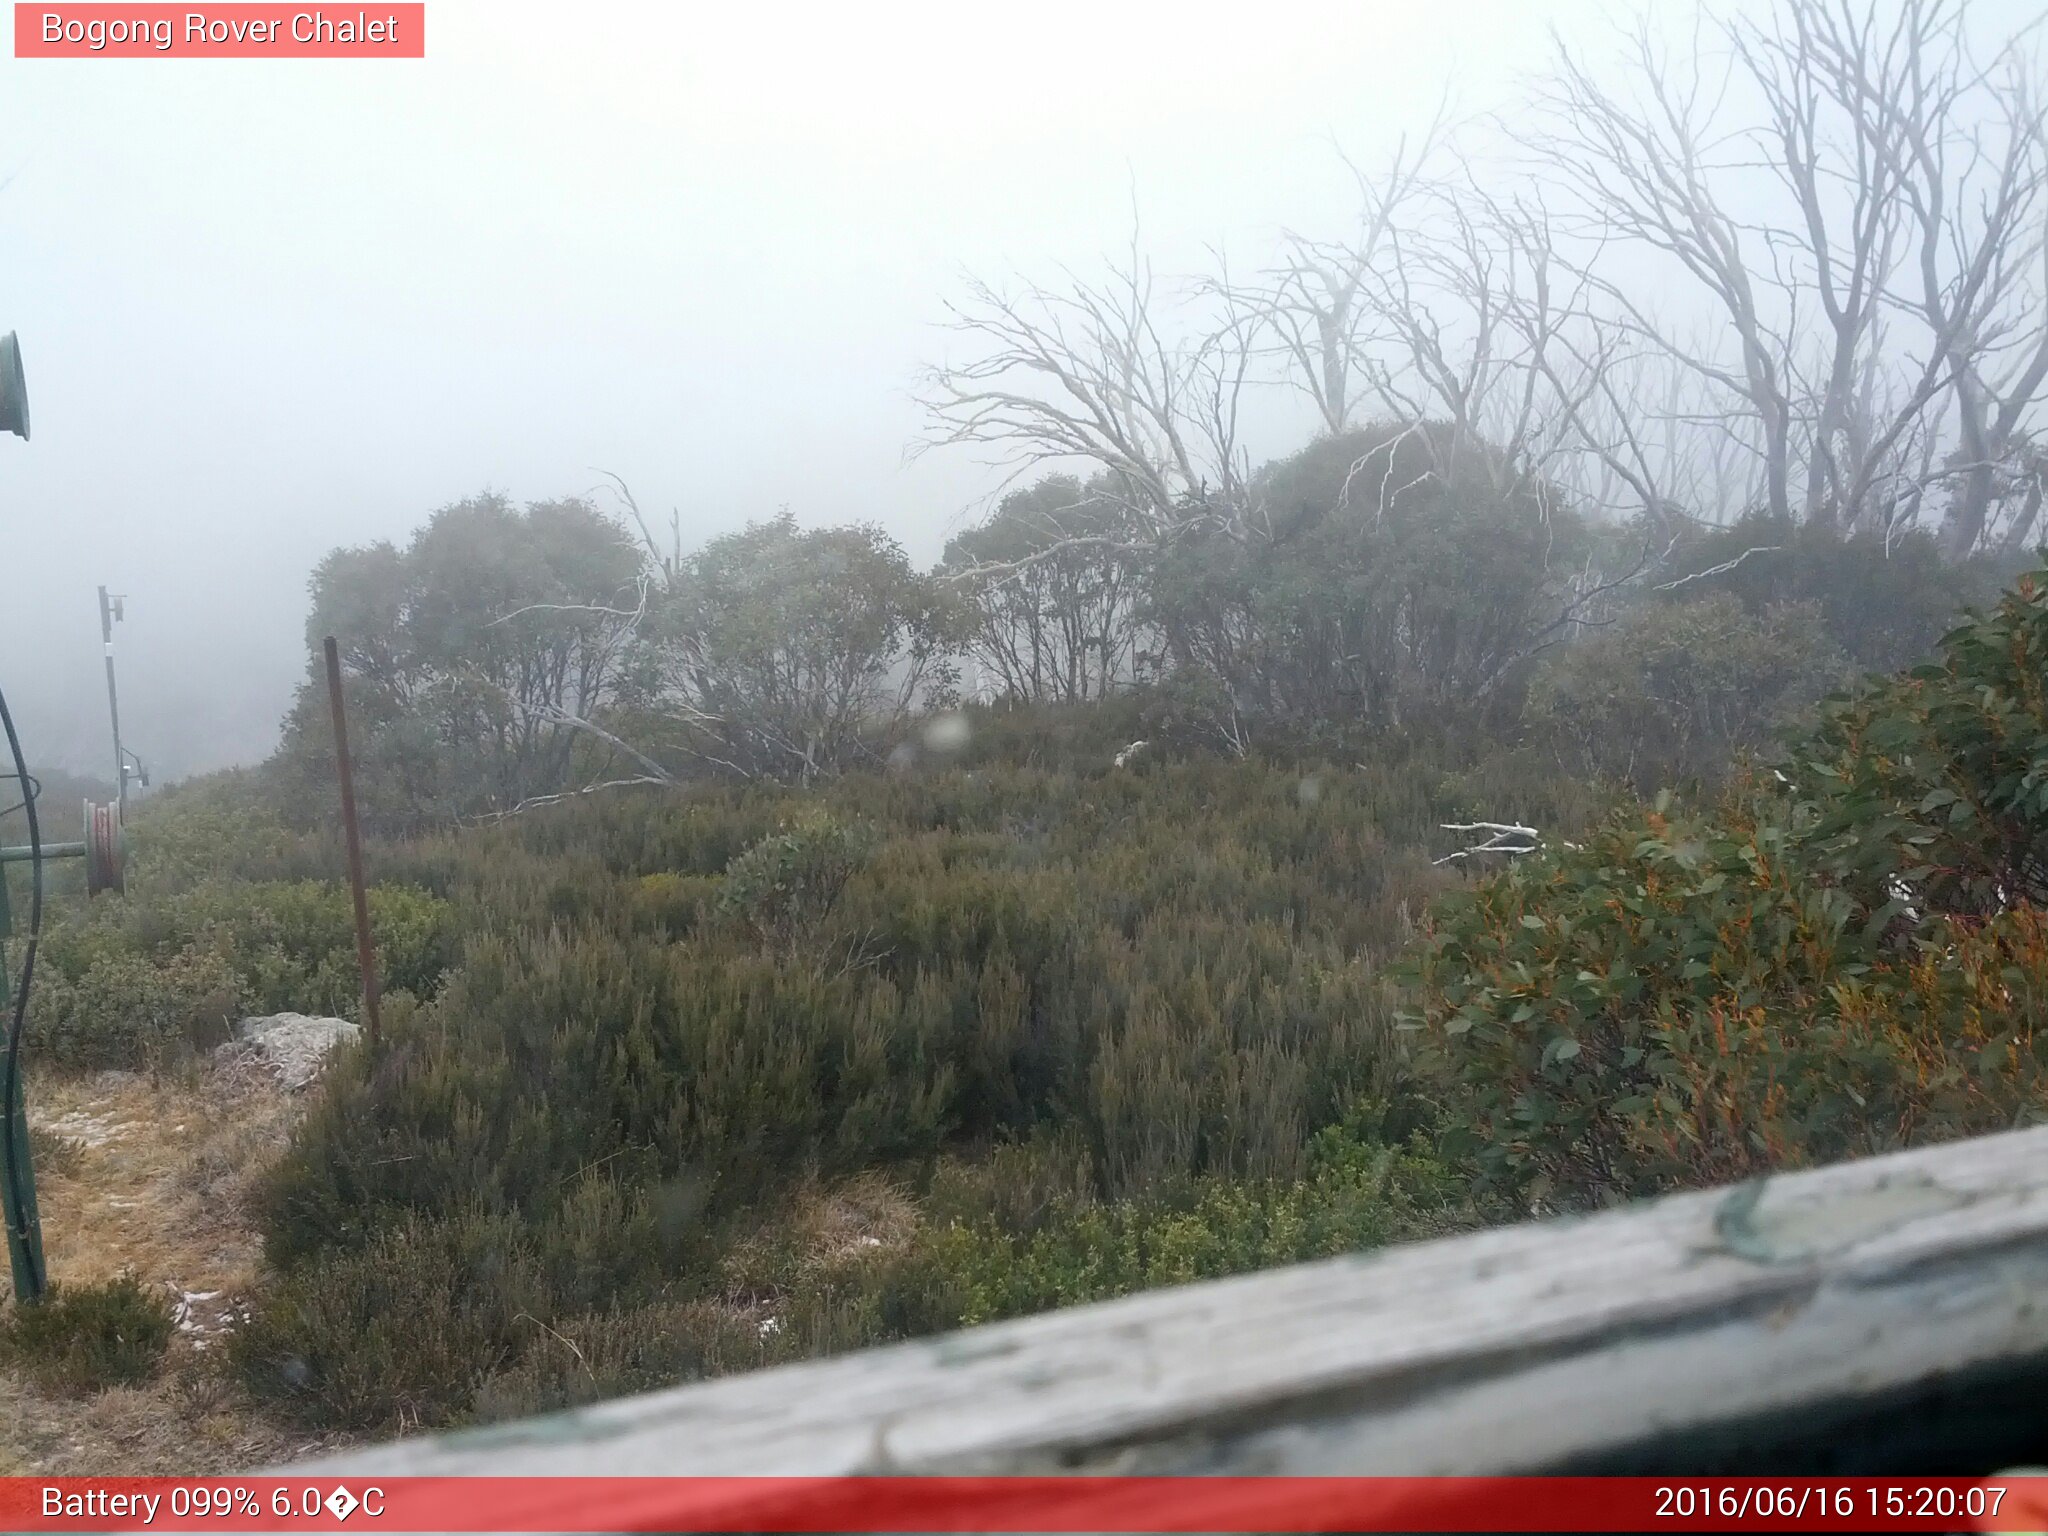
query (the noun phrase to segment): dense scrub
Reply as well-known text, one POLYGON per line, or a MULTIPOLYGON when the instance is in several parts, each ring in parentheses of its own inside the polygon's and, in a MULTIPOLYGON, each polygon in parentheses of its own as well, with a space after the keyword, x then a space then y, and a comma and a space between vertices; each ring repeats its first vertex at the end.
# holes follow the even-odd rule
POLYGON ((1697 786, 1726 772, 1741 754, 1769 748, 1777 729, 1809 713, 1816 701, 1852 677, 1850 660, 1826 630, 1816 603, 1802 602, 1750 612, 1728 593, 1636 608, 1541 671, 1532 686, 1529 713, 1533 727, 1568 771, 1629 786, 1647 796, 1675 784, 1697 786))
MULTIPOLYGON (((627 795, 549 809, 482 831, 382 850, 383 876, 436 892, 466 916, 463 963, 374 1060, 362 1051, 340 1063, 267 1194, 265 1219, 279 1286, 237 1348, 252 1382, 317 1417, 365 1423, 442 1418, 484 1402, 549 1401, 590 1380, 554 1336, 608 1338, 624 1382, 691 1364, 711 1368, 856 1343, 1369 1243, 1454 1220, 1463 1199, 1390 1105, 1406 1097, 1382 971, 1445 876, 1423 850, 1435 822, 1476 814, 1473 777, 1414 762, 1382 770, 1189 759, 1090 774, 981 767, 849 779, 816 796, 761 789, 627 795), (785 1211, 798 1192, 878 1178, 917 1214, 873 1249, 855 1245, 833 1261, 763 1238, 762 1211, 785 1211), (735 1305, 768 1331, 733 1332, 735 1305)), ((1510 792, 1518 774, 1494 764, 1505 809, 1550 824, 1585 820, 1596 807, 1574 789, 1510 792)))
MULTIPOLYGON (((2039 630, 2033 587, 1955 639, 1933 671, 1815 703, 1874 643, 1854 623, 1891 571, 1782 549, 1771 586, 1642 597, 1470 709, 1445 613, 1449 685, 1375 725, 1313 704, 1321 673, 1285 711, 1179 680, 1078 704, 974 708, 907 728, 884 764, 800 788, 709 779, 604 792, 369 847, 388 1038, 338 1058, 258 1203, 272 1275, 229 1353, 246 1385, 312 1424, 386 1429, 511 1413, 1494 1220, 2009 1123, 2040 1107, 2032 1012, 2048 959, 2034 892, 2039 630), (1442 824, 1483 819, 1542 827, 1550 851, 1471 880, 1442 824), (1697 779, 1701 794, 1641 805, 1612 783, 1697 779), (1760 771, 1739 764, 1788 718, 1809 724, 1760 771)), ((353 1011, 355 978, 339 848, 302 759, 164 794, 138 818, 132 896, 59 909, 33 1014, 38 1061, 69 1066, 153 1064, 212 1041, 239 1011, 353 1011)), ((1293 623, 1266 593, 1261 622, 1293 623)))

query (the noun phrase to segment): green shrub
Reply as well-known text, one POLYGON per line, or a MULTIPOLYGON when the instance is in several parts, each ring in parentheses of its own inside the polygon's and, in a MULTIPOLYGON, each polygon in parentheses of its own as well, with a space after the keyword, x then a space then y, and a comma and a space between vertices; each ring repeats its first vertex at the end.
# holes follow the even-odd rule
MULTIPOLYGON (((196 933, 211 933, 237 964, 254 1010, 352 1014, 360 987, 352 903, 346 887, 336 882, 302 881, 222 888, 192 898, 181 915, 196 933)), ((388 987, 431 997, 456 956, 449 904, 423 891, 402 885, 378 884, 368 890, 369 915, 381 982, 388 987)))
POLYGON ((1755 1020, 1802 999, 1831 966, 1842 931, 1840 904, 1828 891, 1811 889, 1781 861, 1782 833, 1766 825, 1734 837, 1697 818, 1678 819, 1661 812, 1623 814, 1559 857, 1531 856, 1470 892, 1440 901, 1418 967, 1421 1029, 1431 1064, 1457 1088, 1445 1149, 1450 1156, 1470 1158, 1490 1181, 1567 1202, 1644 1193, 1693 1174, 1703 1180, 1730 1170, 1718 1165, 1731 1154, 1745 1164, 1757 1154, 1738 1132, 1737 1144, 1657 1148, 1652 1128, 1664 1114, 1691 1107, 1683 1095, 1696 1030, 1720 1026, 1731 1005, 1755 1020))
MULTIPOLYGON (((780 1220, 767 1240, 750 1240, 727 1258, 728 1293, 762 1317, 766 1359, 841 1351, 1171 1284, 1355 1251, 1470 1224, 1477 1214, 1459 1186, 1418 1140, 1399 1149, 1366 1138, 1357 1122, 1325 1128, 1310 1140, 1308 1175, 1292 1182, 1205 1177, 1127 1200, 1099 1201, 1062 1132, 997 1147, 992 1156, 945 1160, 920 1201, 914 1226, 883 1220, 880 1233, 821 1243, 799 1221, 780 1220)), ((858 1186, 839 1203, 861 1204, 858 1186)))
POLYGON ((2042 681, 2048 662, 2048 565, 2021 576, 1992 612, 1972 619, 1943 638, 1940 658, 1903 676, 1872 683, 1828 704, 1816 729, 1795 744, 1782 769, 1806 816, 1801 838, 1823 876, 1842 885, 1871 917, 1907 922, 1924 932, 1944 917, 1982 918, 2023 903, 2048 905, 2048 696, 2042 681))
POLYGON ((273 1255, 292 1265, 332 1245, 352 1246, 395 1212, 444 1210, 470 1193, 545 1225, 565 1172, 597 1161, 626 1180, 702 1187, 711 1223, 778 1180, 930 1157, 965 1142, 1071 1120, 1087 1130, 1093 1177, 1108 1196, 1201 1171, 1297 1178, 1307 1134, 1389 1073, 1387 1005, 1375 966, 1406 934, 1405 902, 1442 882, 1419 855, 1392 852, 1375 829, 1378 776, 1324 768, 1314 797, 1297 771, 1210 763, 1165 766, 1149 780, 1021 773, 843 781, 824 797, 833 822, 759 835, 787 816, 787 797, 745 790, 564 808, 472 839, 450 890, 470 889, 468 960, 370 1079, 333 1073, 330 1102, 307 1119, 268 1206, 273 1255), (645 918, 649 899, 694 906, 704 890, 697 839, 744 850, 721 893, 795 891, 810 904, 804 966, 754 941, 785 919, 687 929, 681 943, 645 918), (822 844, 832 879, 777 883, 787 858, 822 844), (873 852, 850 873, 845 827, 872 826, 873 852), (583 849, 586 862, 528 863, 530 846, 583 849))
POLYGON ((1843 889, 1818 878, 1776 801, 1729 802, 1712 816, 1661 809, 1618 818, 1578 849, 1528 862, 1441 908, 1420 961, 1417 1015, 1433 1065, 1451 1084, 1446 1155, 1468 1157, 1488 1179, 1548 1203, 1568 1205, 1647 1194, 1896 1148, 1921 1138, 2001 1128, 2048 1108, 2048 1038, 2033 1027, 2048 999, 2048 916, 2023 907, 1941 943, 1895 947, 1843 889))
MULTIPOLYGON (((1087 1166, 1060 1134, 997 1149, 992 1159, 947 1160, 921 1203, 863 1180, 782 1210, 718 1261, 716 1290, 693 1298, 653 1275, 635 1289, 612 1282, 610 1304, 589 1307, 594 1290, 540 1256, 536 1230, 466 1216, 433 1225, 408 1217, 361 1251, 284 1278, 233 1347, 248 1380, 312 1423, 375 1428, 529 1414, 806 1356, 842 1351, 1136 1290, 1359 1250, 1471 1221, 1462 1192, 1419 1143, 1398 1149, 1360 1140, 1356 1126, 1334 1126, 1311 1139, 1309 1176, 1290 1183, 1209 1178, 1143 1198, 1101 1203, 1089 1191, 1087 1166), (821 1205, 843 1217, 871 1204, 885 1236, 819 1230, 803 1213, 821 1205), (475 1271, 466 1288, 449 1284, 457 1270, 475 1271)), ((580 1234, 578 1252, 598 1264, 621 1232, 603 1219, 580 1234)))
POLYGON ((1610 627, 1564 650, 1539 674, 1531 689, 1529 717, 1534 731, 1552 744, 1571 771, 1631 786, 1644 794, 1681 783, 1717 779, 1739 755, 1766 746, 1777 729, 1792 722, 1848 677, 1848 661, 1825 631, 1817 605, 1806 603, 1750 613, 1733 597, 1723 594, 1680 603, 1645 603, 1610 627))
MULTIPOLYGON (((1163 1195, 1106 1203, 1065 1198, 1053 1204, 1027 1233, 1012 1232, 988 1214, 944 1227, 912 1262, 951 1303, 934 1311, 940 1326, 957 1326, 1118 1296, 1151 1287, 1191 1282, 1370 1248, 1460 1225, 1457 1186, 1422 1144, 1393 1148, 1361 1145, 1332 1127, 1311 1142, 1311 1173, 1293 1182, 1205 1178, 1179 1198, 1163 1195)), ((891 1291, 914 1290, 900 1273, 891 1277, 891 1291)))
POLYGON ((320 867, 314 842, 287 829, 270 804, 262 771, 230 770, 162 790, 137 803, 125 832, 130 847, 126 883, 139 895, 183 890, 224 879, 269 880, 301 878, 320 867))
POLYGON ((640 876, 633 889, 631 918, 637 928, 670 939, 685 938, 698 930, 717 899, 722 883, 709 878, 670 871, 660 871, 640 876))
POLYGON ((1708 1182, 2048 1118, 2048 1035, 2036 1030, 2048 1004, 2048 882, 2038 874, 2048 839, 2048 570, 2023 576, 1994 613, 1948 635, 1939 661, 1828 703, 1817 726, 1790 745, 1782 770, 1738 787, 1708 812, 1659 805, 1620 814, 1579 845, 1535 856, 1440 907, 1418 962, 1415 1023, 1446 1090, 1447 1152, 1467 1156, 1488 1179, 1536 1198, 1574 1204, 1708 1182))
POLYGON ((1425 896, 1451 882, 1416 845, 1433 823, 1494 806, 1568 825, 1590 801, 1469 757, 1456 775, 1412 745, 1365 766, 1164 759, 1143 772, 977 768, 844 778, 809 797, 752 786, 598 798, 379 853, 379 870, 449 902, 465 955, 433 999, 387 1029, 385 1051, 340 1057, 257 1202, 278 1290, 257 1312, 333 1342, 321 1389, 294 1397, 311 1417, 462 1416, 481 1378, 428 1404, 397 1338, 341 1361, 372 1294, 353 1277, 371 1253, 397 1263, 393 1233, 439 1264, 435 1223, 488 1221, 539 1288, 530 1323, 493 1336, 490 1404, 569 1402, 601 1382, 637 1382, 927 1332, 976 1315, 1383 1239, 1412 1229, 1398 1199, 1323 1172, 1312 1137, 1364 1096, 1403 1091, 1382 964, 1406 939, 1425 896), (852 1254, 842 1273, 759 1248, 759 1229, 801 1189, 880 1170, 930 1203, 930 1238, 852 1254), (736 1244, 751 1244, 780 1327, 753 1344, 690 1308, 731 1307, 736 1244), (1066 1268, 1105 1220, 1129 1251, 1085 1285, 1066 1268), (662 1316, 697 1317, 698 1354, 668 1355, 635 1332, 662 1316))
POLYGON ((227 1039, 237 1018, 246 1012, 244 982, 224 956, 209 949, 182 950, 165 957, 101 949, 74 975, 57 966, 38 967, 28 1013, 28 1049, 39 1060, 70 1070, 153 1068, 183 1052, 206 1049, 227 1039))
POLYGON ((785 823, 782 829, 752 846, 729 865, 719 891, 719 910, 742 921, 761 940, 787 949, 816 931, 847 883, 869 857, 874 839, 869 831, 815 811, 785 823))
POLYGON ((316 1273, 285 1277, 269 1288, 254 1315, 230 1336, 229 1357, 251 1390, 287 1414, 311 1424, 366 1429, 398 1429, 443 1423, 465 1409, 483 1383, 517 1355, 553 1308, 545 1281, 516 1223, 503 1217, 461 1212, 445 1220, 410 1219, 383 1230, 359 1252, 335 1256, 316 1273))
POLYGON ((1996 601, 1998 593, 2020 570, 2010 557, 1978 557, 1961 563, 1943 560, 1935 538, 1926 532, 1889 530, 1847 535, 1819 520, 1798 524, 1760 514, 1692 538, 1671 563, 1688 576, 1704 572, 1677 590, 1688 597, 1725 593, 1759 617, 1794 604, 1816 609, 1823 631, 1858 672, 1890 674, 1922 663, 1968 608, 1996 601))
MULTIPOLYGON (((60 1068, 145 1067, 225 1040, 235 1020, 245 1014, 296 1011, 324 1015, 354 1015, 360 986, 350 898, 338 883, 304 880, 256 883, 210 883, 168 892, 140 892, 56 913, 45 935, 30 1005, 30 1050, 60 1068)), ((371 887, 369 901, 381 976, 386 988, 430 998, 457 957, 459 943, 451 904, 418 888, 389 884, 371 887)))
POLYGON ((164 1297, 126 1275, 101 1284, 79 1287, 52 1285, 38 1302, 15 1305, 0 1327, 0 1357, 16 1363, 47 1386, 76 1391, 92 1391, 144 1381, 158 1368, 175 1327, 172 1312, 164 1297))
POLYGON ((1211 751, 1277 730, 1306 739, 1348 744, 1412 718, 1476 717, 1552 627, 1578 576, 1597 558, 1602 535, 1582 514, 1482 447, 1454 440, 1447 427, 1383 422, 1322 436, 1304 449, 1257 471, 1251 489, 1260 508, 1261 536, 1248 538, 1198 520, 1145 574, 1145 618, 1176 662, 1177 677, 1205 676, 1215 683, 1204 692, 1168 691, 1171 721, 1211 751))

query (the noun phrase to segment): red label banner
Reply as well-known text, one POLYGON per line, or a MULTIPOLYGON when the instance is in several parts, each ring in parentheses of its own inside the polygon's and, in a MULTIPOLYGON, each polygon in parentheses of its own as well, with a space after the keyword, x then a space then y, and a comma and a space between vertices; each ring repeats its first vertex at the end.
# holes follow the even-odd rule
POLYGON ((37 4, 17 2, 14 7, 14 53, 17 58, 275 58, 303 57, 424 58, 425 3, 382 3, 356 8, 237 3, 184 6, 161 4, 37 4))
POLYGON ((1249 1477, 389 1478, 0 1478, 0 1525, 9 1531, 730 1532, 1406 1532, 1881 1531, 2048 1531, 2048 1475, 1980 1479, 1864 1478, 1334 1478, 1249 1477))

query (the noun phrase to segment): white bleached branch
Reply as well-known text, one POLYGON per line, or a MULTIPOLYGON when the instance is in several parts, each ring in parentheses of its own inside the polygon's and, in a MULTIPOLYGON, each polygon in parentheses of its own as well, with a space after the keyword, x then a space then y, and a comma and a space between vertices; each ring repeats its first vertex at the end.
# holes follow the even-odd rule
POLYGON ((1485 839, 1434 861, 1439 866, 1479 855, 1489 854, 1520 855, 1536 851, 1542 846, 1540 833, 1534 828, 1519 824, 1484 821, 1440 824, 1441 829, 1465 834, 1486 833, 1485 839))

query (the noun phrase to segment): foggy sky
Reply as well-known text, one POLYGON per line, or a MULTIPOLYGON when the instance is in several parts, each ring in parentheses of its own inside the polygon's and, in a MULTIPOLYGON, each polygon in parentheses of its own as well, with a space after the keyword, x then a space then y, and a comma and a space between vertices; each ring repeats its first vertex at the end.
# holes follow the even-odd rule
MULTIPOLYGON (((873 518, 926 563, 1000 478, 963 450, 903 461, 923 422, 909 395, 916 367, 946 347, 938 322, 964 268, 992 277, 1085 265, 1129 240, 1133 192, 1160 271, 1194 269, 1211 243, 1254 265, 1282 226, 1339 234, 1354 206, 1331 140, 1368 164, 1429 123, 1448 84, 1460 108, 1512 107, 1519 73, 1540 61, 1546 27, 1597 38, 1604 11, 1573 0, 1449 0, 1442 4, 720 6, 429 2, 424 61, 0 60, 0 327, 21 333, 36 437, 0 439, 0 675, 34 760, 103 770, 108 753, 94 586, 128 594, 128 621, 117 630, 125 737, 163 776, 261 758, 304 666, 306 577, 331 546, 406 536, 438 506, 489 487, 525 501, 587 491, 599 465, 624 475, 649 511, 681 508, 686 547, 786 505, 806 524, 873 518)), ((1308 424, 1275 405, 1253 457, 1292 448, 1308 424)))

